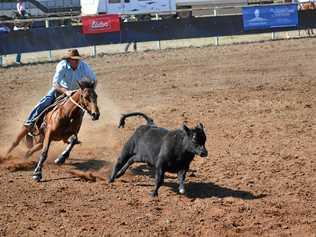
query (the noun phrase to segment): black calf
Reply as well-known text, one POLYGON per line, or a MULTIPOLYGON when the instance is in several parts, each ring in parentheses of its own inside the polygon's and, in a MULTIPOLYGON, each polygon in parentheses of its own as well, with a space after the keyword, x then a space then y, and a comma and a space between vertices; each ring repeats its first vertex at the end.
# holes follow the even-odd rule
POLYGON ((126 118, 133 116, 142 116, 147 121, 147 125, 142 125, 137 128, 135 132, 126 143, 114 167, 110 180, 111 182, 123 175, 129 166, 135 162, 144 162, 156 168, 155 183, 155 188, 151 195, 153 196, 157 196, 159 187, 164 183, 164 173, 167 172, 177 173, 179 181, 179 191, 182 195, 185 191, 184 186, 185 175, 189 168, 189 166, 195 155, 205 157, 209 154, 205 147, 206 137, 203 125, 199 122, 195 128, 189 128, 185 125, 178 129, 174 130, 169 130, 156 126, 151 118, 142 113, 135 112, 133 113, 123 115, 120 121, 119 127, 124 127, 126 118))

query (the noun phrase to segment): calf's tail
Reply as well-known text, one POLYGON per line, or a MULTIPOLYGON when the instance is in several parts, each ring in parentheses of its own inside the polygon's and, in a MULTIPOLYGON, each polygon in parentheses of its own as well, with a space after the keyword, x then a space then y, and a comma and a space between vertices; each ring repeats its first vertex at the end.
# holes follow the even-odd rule
POLYGON ((125 126, 125 119, 129 117, 136 116, 140 116, 144 118, 149 126, 157 126, 154 123, 153 119, 149 117, 143 113, 139 112, 133 112, 131 113, 127 113, 122 115, 120 119, 118 127, 120 128, 125 126))

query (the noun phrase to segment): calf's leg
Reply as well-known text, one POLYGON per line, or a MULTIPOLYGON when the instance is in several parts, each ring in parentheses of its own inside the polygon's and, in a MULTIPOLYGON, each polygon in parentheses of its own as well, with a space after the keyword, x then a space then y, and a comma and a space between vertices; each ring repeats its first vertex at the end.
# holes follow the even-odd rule
POLYGON ((186 173, 188 171, 184 170, 179 170, 177 174, 179 182, 179 192, 180 194, 184 194, 185 192, 184 184, 186 173))
MULTIPOLYGON (((135 155, 132 151, 131 153, 132 147, 129 141, 128 143, 126 143, 119 157, 118 158, 116 163, 114 167, 113 168, 112 174, 111 174, 109 182, 113 182, 116 177, 117 179, 117 174, 124 166, 128 161, 129 159, 135 155)), ((122 174, 120 176, 124 174, 122 172, 122 174)))
POLYGON ((158 190, 160 187, 164 182, 164 173, 165 173, 162 168, 162 167, 157 166, 159 167, 156 168, 155 183, 155 187, 154 191, 150 193, 151 197, 155 197, 158 196, 158 190))
POLYGON ((130 158, 124 165, 116 174, 115 178, 119 178, 120 177, 125 173, 129 166, 133 164, 135 162, 140 161, 140 159, 136 156, 134 156, 130 158))

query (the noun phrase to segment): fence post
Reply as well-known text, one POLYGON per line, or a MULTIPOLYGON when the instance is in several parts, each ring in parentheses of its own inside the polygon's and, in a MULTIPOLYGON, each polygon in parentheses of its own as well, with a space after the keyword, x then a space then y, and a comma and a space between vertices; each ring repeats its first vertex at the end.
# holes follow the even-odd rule
POLYGON ((97 50, 95 44, 92 48, 92 57, 96 57, 97 53, 97 50))
MULTIPOLYGON (((52 61, 52 53, 50 49, 48 52, 48 60, 51 61, 52 61)), ((45 21, 45 27, 48 28, 49 28, 49 21, 47 18, 45 21)))
POLYGON ((276 38, 275 32, 272 32, 272 36, 271 34, 272 40, 273 40, 277 39, 276 38))
MULTIPOLYGON (((219 38, 217 35, 215 38, 215 45, 218 46, 219 44, 219 38)), ((217 16, 217 12, 216 8, 214 8, 213 13, 214 16, 217 16)))
MULTIPOLYGON (((162 41, 158 40, 157 45, 159 50, 161 50, 161 42, 162 41)), ((158 22, 159 18, 159 17, 157 13, 156 13, 155 17, 158 22)))

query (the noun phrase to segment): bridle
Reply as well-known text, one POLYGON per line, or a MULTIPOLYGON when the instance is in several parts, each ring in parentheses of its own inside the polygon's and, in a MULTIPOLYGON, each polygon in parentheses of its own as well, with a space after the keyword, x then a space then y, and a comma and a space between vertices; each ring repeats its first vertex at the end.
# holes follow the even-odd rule
POLYGON ((69 98, 71 102, 81 109, 83 112, 87 112, 87 113, 89 112, 78 103, 70 96, 69 98))
MULTIPOLYGON (((78 107, 84 112, 87 112, 89 115, 89 112, 82 106, 72 98, 72 94, 71 96, 69 96, 70 101, 78 107)), ((74 93, 78 91, 79 90, 75 90, 74 93)))

